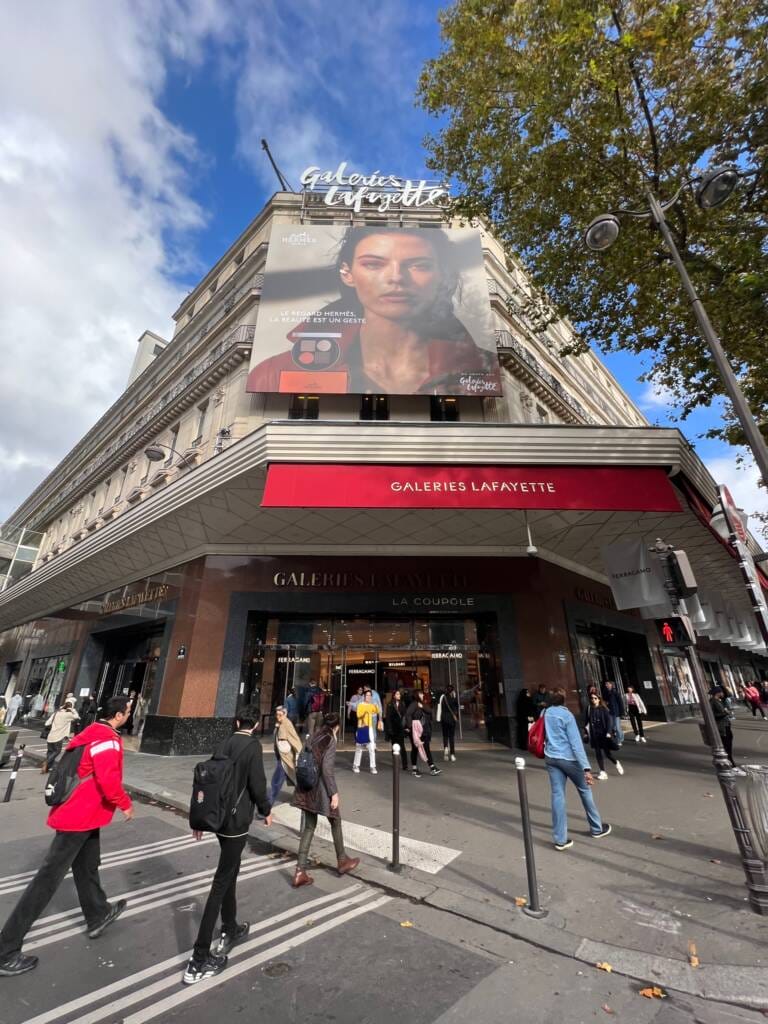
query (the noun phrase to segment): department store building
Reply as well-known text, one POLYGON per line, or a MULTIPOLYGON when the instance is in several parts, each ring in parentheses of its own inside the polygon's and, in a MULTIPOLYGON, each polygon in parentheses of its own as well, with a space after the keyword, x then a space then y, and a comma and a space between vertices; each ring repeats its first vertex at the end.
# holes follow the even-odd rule
MULTIPOLYGON (((481 226, 446 225, 440 207, 393 202, 359 211, 328 202, 328 187, 314 181, 303 193, 277 193, 182 302, 170 341, 149 332, 141 337, 128 388, 14 514, 0 537, 0 695, 22 692, 26 714, 39 718, 73 692, 78 699, 139 692, 149 701, 140 749, 159 754, 206 752, 230 727, 239 702, 259 701, 265 730, 289 688, 327 681, 335 708, 364 684, 386 695, 396 687, 437 692, 452 683, 463 696, 463 734, 514 743, 515 704, 522 687, 564 686, 576 711, 589 684, 610 679, 639 689, 653 718, 690 715, 696 700, 683 650, 661 647, 653 620, 615 606, 601 549, 620 540, 665 541, 687 551, 700 587, 715 609, 698 642, 708 679, 733 687, 768 670, 734 551, 709 525, 717 497, 715 481, 678 430, 653 428, 594 353, 560 357, 573 332, 566 320, 546 325, 536 317, 536 300, 522 266, 481 226), (364 323, 346 296, 323 307, 325 292, 336 287, 334 258, 348 289, 361 250, 330 249, 323 240, 349 241, 350 227, 369 245, 396 240, 416 247, 396 273, 431 277, 421 238, 438 261, 445 253, 429 238, 459 239, 451 289, 464 277, 464 320, 453 292, 453 313, 429 334, 429 371, 423 381, 381 390, 366 348, 364 323), (310 285, 313 243, 328 266, 310 285)), ((382 301, 394 309, 416 301, 417 286, 396 281, 382 301)), ((368 251, 366 269, 378 271, 384 257, 368 251)))

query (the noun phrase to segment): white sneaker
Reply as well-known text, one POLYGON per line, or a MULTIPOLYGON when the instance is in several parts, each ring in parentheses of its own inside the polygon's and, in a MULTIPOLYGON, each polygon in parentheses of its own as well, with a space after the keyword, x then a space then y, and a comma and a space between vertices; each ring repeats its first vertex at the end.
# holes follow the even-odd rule
POLYGON ((636 743, 640 742, 640 736, 638 735, 635 736, 635 741, 636 743))
POLYGON ((353 773, 359 774, 360 772, 360 768, 358 767, 354 767, 354 765, 352 769, 353 773))
POLYGON ((449 748, 445 747, 443 750, 443 754, 444 760, 448 760, 449 756, 449 748))
POLYGON ((456 756, 452 754, 451 756, 450 754, 450 761, 452 762, 456 762, 456 756))
POLYGON ((624 774, 624 769, 620 762, 617 761, 615 766, 617 773, 621 776, 625 775, 624 774))
POLYGON ((370 773, 375 775, 378 774, 377 770, 375 767, 370 769, 370 773))
POLYGON ((643 736, 644 737, 640 737, 641 742, 644 744, 648 743, 647 742, 646 738, 643 736))
POLYGON ((608 779, 608 774, 604 771, 600 771, 597 776, 597 780, 603 781, 608 779))

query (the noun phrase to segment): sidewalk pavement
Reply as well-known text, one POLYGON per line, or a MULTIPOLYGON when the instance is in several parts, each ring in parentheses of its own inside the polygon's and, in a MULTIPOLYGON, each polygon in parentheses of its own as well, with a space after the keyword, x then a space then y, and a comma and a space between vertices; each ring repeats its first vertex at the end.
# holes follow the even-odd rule
MULTIPOLYGON (((568 794, 571 849, 559 853, 552 848, 548 782, 543 762, 528 756, 526 769, 542 904, 549 912, 544 920, 531 919, 514 902, 527 893, 513 750, 466 745, 455 763, 439 761, 441 777, 401 778, 401 836, 461 853, 434 874, 406 866, 399 875, 387 870, 386 853, 391 826, 392 760, 388 750, 379 752, 379 775, 351 774, 351 753, 338 755, 337 770, 344 822, 368 827, 375 841, 359 844, 380 854, 363 853, 358 875, 367 882, 594 966, 598 962, 637 980, 716 1000, 768 1010, 766 920, 749 909, 741 866, 722 796, 695 721, 649 727, 647 745, 633 743, 631 732, 620 753, 626 774, 620 778, 609 764, 609 781, 596 783, 596 798, 604 820, 613 824, 613 835, 598 841, 590 839, 575 789, 568 794), (701 966, 690 966, 693 952, 701 966)), ((193 768, 201 757, 168 758, 125 752, 125 781, 133 793, 187 813, 193 768)), ((740 711, 734 726, 737 763, 768 763, 768 725, 740 711)), ((283 821, 269 829, 256 821, 250 833, 255 842, 295 854, 299 842, 287 808, 277 805, 276 816, 283 821)), ((332 845, 316 840, 312 853, 323 865, 335 865, 332 845)), ((263 743, 268 776, 274 763, 270 744, 263 743)))

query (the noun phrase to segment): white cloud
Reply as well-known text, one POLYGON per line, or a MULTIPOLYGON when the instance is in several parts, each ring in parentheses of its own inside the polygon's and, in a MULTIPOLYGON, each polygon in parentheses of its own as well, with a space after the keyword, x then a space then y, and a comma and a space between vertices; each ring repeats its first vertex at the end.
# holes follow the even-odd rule
POLYGON ((182 241, 204 222, 204 213, 192 198, 187 169, 196 155, 195 141, 165 118, 158 105, 168 59, 199 63, 205 37, 226 31, 226 13, 209 0, 117 0, 81 0, 66 4, 51 0, 30 5, 12 4, 4 7, 0 73, 0 356, 0 523, 81 436, 123 389, 139 335, 146 327, 168 336, 171 313, 182 294, 175 274, 190 267, 182 241))
MULTIPOLYGON (((760 476, 757 466, 749 453, 744 449, 725 449, 726 455, 704 459, 708 469, 717 483, 727 485, 737 506, 743 509, 749 515, 768 511, 768 491, 757 484, 760 476), (743 460, 742 464, 737 464, 737 456, 742 456, 743 460)), ((754 521, 748 525, 755 535, 759 534, 760 524, 754 521)))
POLYGON ((637 399, 639 407, 644 410, 655 410, 671 412, 675 409, 677 402, 671 390, 661 385, 651 381, 647 383, 645 387, 637 399))

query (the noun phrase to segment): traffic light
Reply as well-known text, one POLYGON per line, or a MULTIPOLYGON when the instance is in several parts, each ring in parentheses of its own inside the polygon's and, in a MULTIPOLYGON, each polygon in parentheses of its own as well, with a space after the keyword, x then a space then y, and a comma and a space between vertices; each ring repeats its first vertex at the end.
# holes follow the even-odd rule
POLYGON ((685 599, 697 593, 697 583, 686 553, 681 550, 669 550, 667 557, 667 569, 676 591, 678 599, 685 599))
POLYGON ((696 638, 689 619, 683 616, 668 616, 670 617, 655 620, 659 638, 662 646, 690 646, 695 644, 696 638))

